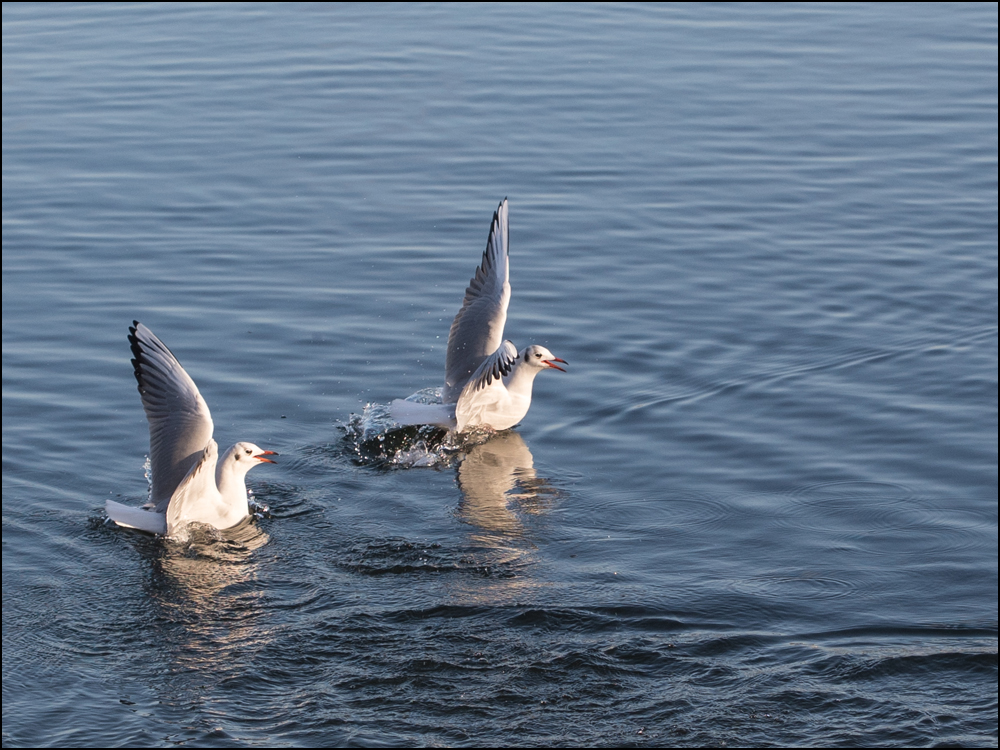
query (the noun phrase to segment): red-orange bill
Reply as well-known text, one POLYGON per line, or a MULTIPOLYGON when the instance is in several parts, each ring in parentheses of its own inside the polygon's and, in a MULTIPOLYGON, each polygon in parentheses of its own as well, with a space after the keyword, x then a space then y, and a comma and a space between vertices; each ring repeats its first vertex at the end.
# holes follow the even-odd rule
POLYGON ((569 364, 564 359, 554 357, 550 360, 543 360, 544 363, 550 367, 561 371, 566 372, 565 369, 552 363, 555 362, 559 362, 563 364, 569 364))

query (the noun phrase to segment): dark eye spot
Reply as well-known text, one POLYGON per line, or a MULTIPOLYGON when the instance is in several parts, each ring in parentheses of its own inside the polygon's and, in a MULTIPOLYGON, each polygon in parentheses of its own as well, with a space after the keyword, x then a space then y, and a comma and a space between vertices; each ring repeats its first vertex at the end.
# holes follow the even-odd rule
POLYGON ((245 452, 247 455, 251 454, 251 450, 250 449, 246 449, 245 452))
POLYGON ((535 356, 535 357, 540 359, 542 355, 540 353, 536 353, 535 356))

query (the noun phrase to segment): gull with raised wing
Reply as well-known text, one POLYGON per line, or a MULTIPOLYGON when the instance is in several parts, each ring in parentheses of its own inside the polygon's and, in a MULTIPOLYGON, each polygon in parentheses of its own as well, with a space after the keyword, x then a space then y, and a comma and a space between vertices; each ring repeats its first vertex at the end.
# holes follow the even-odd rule
POLYGON ((522 421, 530 406, 533 380, 544 369, 566 370, 554 363, 568 364, 540 345, 531 345, 519 351, 503 334, 511 292, 509 281, 509 255, 508 204, 505 198, 494 213, 483 259, 466 291, 462 306, 451 325, 447 349, 445 380, 441 404, 427 404, 398 399, 390 405, 393 418, 399 424, 436 424, 460 431, 483 425, 502 431, 522 421))
POLYGON ((237 525, 250 514, 244 475, 261 462, 275 463, 266 456, 278 455, 248 442, 238 442, 226 451, 220 459, 218 445, 212 438, 214 426, 208 407, 194 382, 170 350, 143 324, 133 320, 128 339, 134 356, 131 360, 150 430, 151 493, 148 503, 140 509, 107 500, 106 513, 118 525, 173 537, 189 523, 203 523, 222 530, 237 525))

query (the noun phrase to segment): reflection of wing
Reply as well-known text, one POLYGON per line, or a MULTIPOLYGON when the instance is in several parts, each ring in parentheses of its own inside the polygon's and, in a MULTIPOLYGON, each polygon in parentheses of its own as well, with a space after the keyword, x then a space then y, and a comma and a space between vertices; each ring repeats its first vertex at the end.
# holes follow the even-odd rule
POLYGON ((458 484, 463 496, 462 512, 467 521, 486 530, 517 533, 522 527, 516 516, 508 507, 509 495, 519 481, 534 479, 533 456, 519 433, 515 432, 505 432, 497 435, 485 443, 470 448, 458 468, 458 484))
POLYGON ((134 320, 128 337, 134 357, 132 363, 150 430, 150 456, 152 488, 151 501, 157 511, 164 512, 172 494, 201 455, 213 433, 213 424, 209 410, 196 385, 172 353, 146 326, 134 320))
POLYGON ((173 535, 189 523, 196 521, 211 523, 215 520, 211 517, 213 511, 217 514, 217 508, 221 503, 221 496, 217 487, 215 473, 218 456, 218 445, 213 439, 209 439, 208 443, 198 460, 177 488, 166 510, 167 535, 173 535))
POLYGON ((446 362, 446 375, 443 397, 444 403, 454 403, 472 374, 485 358, 495 351, 501 344, 510 296, 508 246, 508 206, 506 198, 495 211, 483 259, 467 288, 462 307, 454 319, 450 330, 446 362))

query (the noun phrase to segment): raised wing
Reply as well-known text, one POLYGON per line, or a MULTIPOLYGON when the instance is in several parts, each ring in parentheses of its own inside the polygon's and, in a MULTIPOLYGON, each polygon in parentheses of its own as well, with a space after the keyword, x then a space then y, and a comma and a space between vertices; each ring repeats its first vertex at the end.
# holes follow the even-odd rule
POLYGON ((495 211, 483 259, 466 291, 462 307, 454 319, 450 330, 446 362, 446 373, 443 399, 445 403, 455 403, 472 375, 484 360, 500 347, 510 298, 508 244, 508 206, 506 197, 495 211))
POLYGON ((156 511, 164 512, 174 492, 193 466, 200 458, 213 433, 213 423, 208 407, 193 381, 172 353, 148 328, 134 320, 128 337, 134 357, 132 363, 143 405, 149 424, 152 491, 150 499, 156 511))

